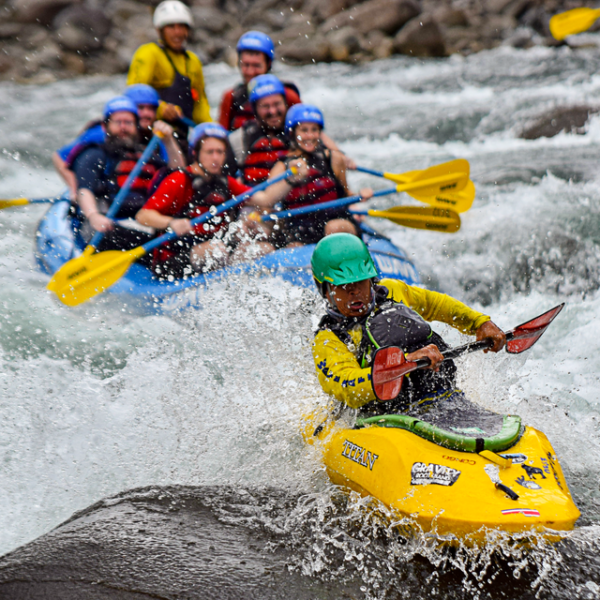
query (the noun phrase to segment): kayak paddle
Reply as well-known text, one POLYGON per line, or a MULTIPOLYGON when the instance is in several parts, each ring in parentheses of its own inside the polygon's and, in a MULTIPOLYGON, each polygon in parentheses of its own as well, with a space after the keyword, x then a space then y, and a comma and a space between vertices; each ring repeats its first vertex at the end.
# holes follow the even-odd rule
MULTIPOLYGON (((73 278, 84 271, 81 270, 86 268, 88 258, 96 252, 98 247, 105 234, 97 230, 89 243, 83 251, 82 255, 67 262, 56 272, 48 284, 47 289, 51 291, 56 291, 63 287, 73 278)), ((114 218, 125 199, 132 185, 146 163, 150 158, 158 145, 162 136, 160 133, 155 133, 143 153, 116 196, 107 212, 106 217, 110 219, 114 218)))
MULTIPOLYGON (((425 358, 414 361, 407 361, 403 350, 398 347, 391 346, 377 350, 373 362, 372 375, 373 389, 378 400, 387 401, 397 397, 401 389, 404 375, 416 370, 426 368, 430 365, 430 360, 425 358)), ((513 354, 519 354, 530 348, 535 344, 564 306, 563 303, 506 333, 506 352, 513 354)), ((491 348, 494 344, 491 339, 480 340, 441 352, 445 360, 453 359, 463 354, 491 348)))
MULTIPOLYGON (((436 206, 443 206, 451 209, 458 213, 465 212, 470 209, 475 198, 475 187, 472 181, 469 179, 466 186, 462 189, 458 191, 442 191, 432 196, 422 195, 417 192, 411 193, 412 197, 424 203, 436 206)), ((384 172, 363 167, 357 167, 357 171, 366 173, 387 179, 399 184, 411 181, 420 171, 411 171, 400 174, 396 174, 388 172, 384 172)), ((449 163, 443 163, 447 165, 456 161, 452 161, 449 163)))
MULTIPOLYGON (((78 271, 71 271, 66 275, 54 279, 54 285, 52 289, 63 303, 69 306, 74 306, 84 302, 104 291, 122 277, 134 262, 155 248, 178 237, 178 233, 170 232, 129 251, 111 250, 80 257, 74 260, 78 261, 78 271)), ((219 205, 215 209, 207 212, 191 220, 190 225, 195 226, 201 224, 226 211, 240 204, 255 193, 294 174, 294 170, 290 169, 276 178, 267 181, 254 187, 240 195, 219 205)))
MULTIPOLYGON (((354 214, 358 214, 386 218, 397 224, 414 228, 441 231, 450 233, 457 231, 460 227, 460 218, 457 213, 445 208, 395 207, 381 211, 376 210, 350 211, 354 214)), ((268 214, 257 218, 261 221, 274 221, 325 210, 343 207, 361 201, 361 195, 357 195, 305 207, 268 214)), ((373 197, 377 197, 396 193, 401 186, 397 186, 374 192, 373 197)))
POLYGON ((580 7, 553 16, 549 22, 549 29, 554 38, 562 41, 565 37, 586 31, 591 27, 600 16, 600 9, 596 9, 580 7))
POLYGON ((0 199, 0 210, 11 207, 18 206, 23 206, 31 204, 54 203, 65 200, 64 196, 58 196, 60 197, 48 198, 29 199, 25 198, 5 199, 0 199))

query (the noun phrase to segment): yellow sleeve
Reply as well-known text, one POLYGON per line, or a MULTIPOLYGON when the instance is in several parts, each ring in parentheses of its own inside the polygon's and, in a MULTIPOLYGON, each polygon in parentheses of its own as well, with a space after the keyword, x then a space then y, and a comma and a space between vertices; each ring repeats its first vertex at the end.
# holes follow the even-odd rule
POLYGON ((313 356, 319 381, 324 391, 352 408, 358 408, 376 399, 371 385, 371 367, 361 368, 356 358, 344 343, 331 331, 324 330, 317 332, 313 345, 313 356))
POLYGON ((441 321, 466 334, 473 334, 484 323, 490 320, 489 316, 474 310, 457 300, 445 294, 411 286, 401 281, 390 279, 384 279, 379 283, 389 290, 388 297, 398 302, 402 302, 417 312, 427 321, 441 321))
POLYGON ((193 119, 196 123, 211 122, 210 107, 206 96, 204 79, 202 65, 198 57, 189 51, 190 61, 190 71, 189 75, 191 80, 192 89, 196 91, 196 96, 193 113, 193 119))
MULTIPOLYGON (((137 49, 133 57, 129 68, 127 80, 127 85, 142 83, 150 85, 156 89, 156 71, 158 54, 160 51, 155 44, 144 44, 137 49)), ((171 82, 161 87, 168 87, 172 82, 171 78, 171 82)))

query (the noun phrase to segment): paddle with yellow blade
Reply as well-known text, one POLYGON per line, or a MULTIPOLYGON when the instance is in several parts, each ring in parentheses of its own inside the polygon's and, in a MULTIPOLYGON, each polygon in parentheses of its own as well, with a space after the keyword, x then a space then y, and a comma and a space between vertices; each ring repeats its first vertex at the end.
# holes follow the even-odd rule
MULTIPOLYGON (((47 285, 48 290, 58 292, 63 283, 77 276, 87 264, 89 257, 95 253, 105 233, 97 231, 92 238, 90 242, 83 252, 82 255, 71 260, 61 267, 47 285)), ((106 215, 109 219, 113 219, 116 215, 127 196, 131 187, 145 164, 151 157, 159 143, 162 136, 160 133, 155 133, 135 166, 114 199, 106 215)))
MULTIPOLYGON (((76 271, 69 270, 63 273, 62 269, 55 274, 52 289, 63 303, 70 306, 74 306, 84 302, 106 290, 123 276, 134 262, 155 248, 180 236, 174 232, 170 232, 129 251, 106 251, 76 259, 78 268, 76 271)), ((281 175, 256 186, 238 196, 191 220, 190 225, 197 226, 230 209, 242 203, 255 193, 294 174, 295 169, 290 169, 281 175)))
POLYGON ((565 37, 583 32, 590 28, 600 16, 600 9, 596 9, 581 7, 555 15, 550 19, 549 26, 550 31, 554 38, 562 41, 565 37))
MULTIPOLYGON (((435 206, 444 206, 458 213, 465 212, 471 208, 475 197, 475 187, 472 181, 469 179, 465 187, 459 191, 449 190, 441 190, 436 194, 432 196, 423 195, 420 191, 409 192, 411 196, 419 201, 435 206)), ((387 179, 399 184, 409 183, 423 171, 418 170, 397 174, 375 170, 364 167, 357 167, 357 171, 366 173, 387 179)), ((465 162, 467 170, 469 167, 468 162, 462 158, 455 161, 451 161, 435 167, 449 166, 456 165, 463 168, 465 162)))
POLYGON ((30 199, 24 198, 4 199, 0 199, 0 210, 11 207, 22 206, 33 204, 54 203, 66 200, 67 199, 64 195, 53 198, 46 198, 30 199))

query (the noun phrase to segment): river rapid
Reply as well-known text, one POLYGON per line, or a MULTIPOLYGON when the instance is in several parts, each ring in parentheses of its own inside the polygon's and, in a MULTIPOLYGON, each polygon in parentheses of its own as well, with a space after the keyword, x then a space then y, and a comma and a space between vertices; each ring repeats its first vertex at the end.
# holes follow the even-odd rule
MULTIPOLYGON (((478 195, 471 211, 462 215, 462 229, 454 235, 403 229, 385 221, 370 221, 411 255, 426 286, 444 291, 489 313, 498 325, 508 329, 563 301, 567 306, 537 346, 520 356, 475 354, 459 362, 461 384, 471 397, 490 409, 520 414, 525 422, 545 432, 553 445, 582 516, 568 543, 523 550, 500 538, 484 550, 441 548, 427 535, 404 539, 393 527, 384 509, 354 495, 345 495, 329 484, 314 450, 305 446, 300 435, 301 415, 325 400, 314 374, 309 342, 323 306, 315 293, 276 281, 244 277, 215 285, 205 293, 204 309, 170 317, 147 315, 106 296, 72 309, 61 305, 44 290, 48 278, 37 271, 33 256, 34 231, 45 208, 41 205, 0 211, 0 555, 35 538, 104 496, 141 486, 210 486, 215 514, 229 523, 268 532, 274 544, 294 549, 289 569, 315 581, 327 581, 335 599, 351 581, 353 598, 451 598, 600 597, 600 435, 600 176, 600 117, 592 117, 584 135, 565 134, 533 141, 519 140, 519 131, 540 113, 559 104, 594 103, 600 94, 600 49, 498 49, 463 58, 424 61, 401 57, 356 67, 334 64, 278 69, 277 74, 298 84, 305 100, 323 107, 328 132, 360 165, 395 172, 422 168, 453 158, 468 158, 478 195)), ((41 197, 57 194, 62 186, 51 165, 51 151, 74 137, 85 122, 98 116, 105 101, 123 89, 125 79, 93 77, 41 86, 0 85, 0 197, 41 197)), ((223 64, 205 69, 210 106, 217 106, 222 92, 238 80, 235 72, 223 64)), ((353 173, 352 187, 385 187, 384 181, 353 173)), ((453 344, 463 341, 457 333, 437 327, 453 344)), ((411 201, 407 197, 388 197, 377 206, 411 201)))

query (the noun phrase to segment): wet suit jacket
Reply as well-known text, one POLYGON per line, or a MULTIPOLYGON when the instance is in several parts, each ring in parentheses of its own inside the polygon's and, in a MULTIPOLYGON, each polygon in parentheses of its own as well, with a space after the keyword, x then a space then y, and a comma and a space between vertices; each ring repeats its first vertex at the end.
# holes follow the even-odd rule
MULTIPOLYGON (((371 384, 371 365, 362 366, 360 361, 361 345, 365 318, 359 321, 346 319, 341 324, 344 335, 338 329, 338 335, 334 332, 339 324, 335 324, 328 315, 322 320, 313 344, 313 356, 318 378, 325 392, 331 395, 351 408, 360 408, 371 402, 376 400, 371 384)), ((444 294, 410 286, 403 282, 391 279, 382 279, 376 289, 379 293, 379 302, 391 300, 395 303, 401 303, 414 311, 426 321, 439 321, 447 324, 466 334, 473 334, 484 323, 490 320, 490 317, 471 309, 464 304, 444 294)), ((442 339, 438 337, 419 345, 421 347, 442 339)))
MULTIPOLYGON (((188 77, 191 82, 191 91, 193 104, 191 115, 187 115, 197 123, 208 122, 212 121, 210 114, 210 107, 205 92, 202 64, 197 56, 193 52, 177 53, 150 42, 139 47, 133 56, 128 75, 127 84, 145 83, 156 89, 163 98, 161 92, 173 86, 177 74, 175 70, 181 75, 188 77)), ((161 108, 160 106, 156 117, 161 118, 161 108)), ((180 107, 186 112, 185 107, 180 107)))

